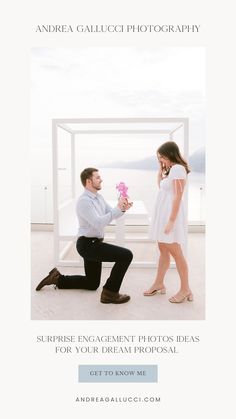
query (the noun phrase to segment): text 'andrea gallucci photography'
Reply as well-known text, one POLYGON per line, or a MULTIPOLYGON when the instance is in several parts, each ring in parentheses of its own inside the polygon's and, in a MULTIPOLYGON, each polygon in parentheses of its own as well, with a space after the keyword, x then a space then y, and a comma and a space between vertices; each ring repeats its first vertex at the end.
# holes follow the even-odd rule
POLYGON ((200 25, 193 24, 177 25, 167 24, 159 25, 161 24, 153 25, 103 25, 85 25, 81 24, 77 25, 60 25, 54 24, 52 25, 37 25, 35 32, 40 32, 53 33, 57 32, 66 33, 72 32, 85 33, 198 33, 200 30, 200 25))

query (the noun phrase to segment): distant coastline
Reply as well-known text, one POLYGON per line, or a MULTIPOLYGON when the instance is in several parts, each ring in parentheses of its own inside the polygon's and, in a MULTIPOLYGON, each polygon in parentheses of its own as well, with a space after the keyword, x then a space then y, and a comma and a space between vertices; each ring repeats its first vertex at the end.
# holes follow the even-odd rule
MULTIPOLYGON (((156 171, 158 168, 158 162, 156 156, 150 156, 139 160, 126 162, 120 161, 115 161, 108 163, 103 162, 98 165, 102 168, 120 168, 133 170, 137 170, 156 171)), ((189 164, 192 171, 201 173, 205 173, 205 148, 201 148, 192 153, 189 157, 189 164)))

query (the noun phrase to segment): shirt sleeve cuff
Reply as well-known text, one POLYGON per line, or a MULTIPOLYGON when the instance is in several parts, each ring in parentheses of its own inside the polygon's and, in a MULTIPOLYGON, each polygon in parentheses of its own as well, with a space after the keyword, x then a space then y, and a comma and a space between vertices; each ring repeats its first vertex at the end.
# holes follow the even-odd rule
POLYGON ((123 215, 124 213, 121 209, 117 207, 118 208, 113 208, 112 213, 113 218, 117 218, 123 215))

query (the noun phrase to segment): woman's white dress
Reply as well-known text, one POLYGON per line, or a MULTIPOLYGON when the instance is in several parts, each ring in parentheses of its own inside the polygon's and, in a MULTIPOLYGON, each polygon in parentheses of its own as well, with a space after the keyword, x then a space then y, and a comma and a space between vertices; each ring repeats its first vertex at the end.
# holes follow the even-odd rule
POLYGON ((174 228, 169 234, 165 234, 164 231, 165 227, 169 220, 172 209, 174 193, 174 179, 186 179, 187 175, 185 168, 182 165, 176 164, 171 167, 171 168, 169 173, 167 177, 160 181, 160 185, 150 223, 149 230, 149 238, 152 240, 165 243, 179 243, 185 252, 186 243, 187 235, 187 219, 184 206, 183 195, 180 205, 176 220, 174 224, 174 228))

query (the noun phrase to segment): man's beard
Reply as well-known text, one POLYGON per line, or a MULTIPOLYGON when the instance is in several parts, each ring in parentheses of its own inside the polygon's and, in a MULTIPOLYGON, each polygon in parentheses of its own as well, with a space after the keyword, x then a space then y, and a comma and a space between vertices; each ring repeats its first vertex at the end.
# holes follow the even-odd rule
POLYGON ((99 185, 92 185, 94 189, 99 190, 101 189, 101 184, 99 185))

